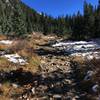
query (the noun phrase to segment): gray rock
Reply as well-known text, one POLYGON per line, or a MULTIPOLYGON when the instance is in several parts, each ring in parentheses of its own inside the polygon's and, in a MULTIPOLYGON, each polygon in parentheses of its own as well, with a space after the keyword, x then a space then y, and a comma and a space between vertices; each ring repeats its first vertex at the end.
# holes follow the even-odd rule
POLYGON ((14 88, 18 88, 20 86, 18 85, 15 83, 14 83, 12 85, 14 88))
POLYGON ((34 86, 31 90, 34 96, 35 92, 35 88, 34 86))
POLYGON ((60 95, 53 95, 53 99, 56 100, 61 100, 62 98, 62 96, 60 95))

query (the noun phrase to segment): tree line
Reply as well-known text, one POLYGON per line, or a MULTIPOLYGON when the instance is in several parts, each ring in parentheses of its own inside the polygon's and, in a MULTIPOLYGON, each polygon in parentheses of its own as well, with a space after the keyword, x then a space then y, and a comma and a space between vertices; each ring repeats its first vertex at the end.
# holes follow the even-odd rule
POLYGON ((45 34, 49 34, 53 33, 59 36, 65 37, 65 38, 69 37, 68 38, 80 40, 81 39, 86 39, 100 37, 100 0, 99 0, 98 5, 94 7, 94 6, 89 3, 88 4, 85 0, 84 3, 84 10, 83 8, 84 13, 82 15, 78 10, 77 14, 73 14, 72 16, 67 15, 65 16, 60 16, 56 18, 54 18, 51 16, 49 16, 44 13, 38 14, 35 10, 30 8, 24 4, 24 3, 19 0, 0 0, 0 33, 2 34, 20 36, 30 33, 31 33, 34 31, 38 32, 42 32, 45 34))

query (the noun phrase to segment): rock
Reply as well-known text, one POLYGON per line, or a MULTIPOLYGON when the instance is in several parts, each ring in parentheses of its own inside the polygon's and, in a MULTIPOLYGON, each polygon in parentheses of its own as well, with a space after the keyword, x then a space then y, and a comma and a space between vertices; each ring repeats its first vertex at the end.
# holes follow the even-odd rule
POLYGON ((79 99, 79 96, 75 96, 76 99, 79 99))
POLYGON ((23 98, 26 99, 27 99, 27 95, 23 95, 23 98))
POLYGON ((64 83, 71 84, 73 82, 71 80, 67 79, 66 80, 65 78, 64 83))
POLYGON ((63 84, 58 83, 60 84, 57 83, 52 87, 51 88, 52 93, 61 94, 64 92, 63 89, 63 84))
POLYGON ((14 88, 18 88, 20 86, 14 83, 12 85, 14 88))
POLYGON ((34 86, 31 90, 34 96, 35 92, 35 88, 34 86))
POLYGON ((19 99, 22 99, 24 97, 20 96, 19 99))
POLYGON ((44 96, 39 99, 40 100, 46 100, 50 99, 46 96, 44 96))
POLYGON ((47 63, 43 60, 41 60, 41 63, 43 64, 47 63))
POLYGON ((37 88, 38 92, 40 92, 44 93, 48 88, 46 85, 41 85, 37 88))
POLYGON ((88 80, 93 76, 94 72, 92 71, 88 71, 84 79, 84 80, 88 80))
POLYGON ((62 96, 60 95, 53 95, 53 99, 56 100, 62 100, 62 96))
POLYGON ((72 97, 70 96, 66 96, 68 97, 64 97, 64 100, 72 100, 72 97))
POLYGON ((76 96, 72 98, 72 100, 76 100, 79 99, 79 96, 76 96))
POLYGON ((0 87, 1 89, 2 85, 0 82, 0 87))
POLYGON ((98 92, 98 91, 100 87, 98 84, 95 84, 92 88, 93 92, 98 92))

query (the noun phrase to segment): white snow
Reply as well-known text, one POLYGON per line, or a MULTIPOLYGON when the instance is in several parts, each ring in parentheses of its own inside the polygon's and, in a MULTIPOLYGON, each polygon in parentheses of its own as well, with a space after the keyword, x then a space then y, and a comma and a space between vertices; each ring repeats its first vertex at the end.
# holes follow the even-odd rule
POLYGON ((62 46, 75 45, 82 44, 86 44, 88 42, 84 41, 79 41, 73 42, 69 41, 71 42, 60 42, 53 45, 53 47, 58 47, 62 46))
MULTIPOLYGON (((2 53, 2 56, 0 57, 5 57, 6 58, 11 62, 16 64, 25 65, 26 64, 26 60, 24 60, 21 56, 16 53, 17 54, 5 54, 5 51, 0 52, 2 53)), ((11 40, 0 40, 0 44, 6 45, 10 45, 14 42, 11 40)))
POLYGON ((79 56, 89 60, 92 60, 93 58, 98 59, 100 59, 100 53, 95 51, 96 52, 90 52, 92 51, 83 53, 79 53, 75 52, 77 53, 73 53, 69 56, 73 56, 76 57, 74 56, 79 56))
POLYGON ((51 46, 56 47, 66 47, 66 50, 69 49, 72 51, 73 50, 87 50, 91 49, 100 48, 98 45, 97 43, 96 45, 96 43, 92 41, 88 42, 84 41, 75 41, 71 42, 60 42, 53 45, 51 46))
POLYGON ((2 40, 1 39, 0 44, 9 45, 13 43, 13 41, 9 40, 2 40))
POLYGON ((17 54, 8 54, 1 56, 6 58, 11 62, 12 62, 16 64, 17 63, 21 65, 25 65, 26 64, 26 60, 25 60, 20 56, 17 54))
POLYGON ((83 56, 81 57, 86 58, 90 60, 94 58, 99 59, 100 59, 100 50, 97 52, 98 49, 100 49, 100 39, 94 40, 96 39, 89 41, 74 41, 60 42, 57 43, 52 45, 52 47, 57 48, 60 50, 62 50, 66 52, 64 53, 69 53, 71 57, 72 56, 83 56))

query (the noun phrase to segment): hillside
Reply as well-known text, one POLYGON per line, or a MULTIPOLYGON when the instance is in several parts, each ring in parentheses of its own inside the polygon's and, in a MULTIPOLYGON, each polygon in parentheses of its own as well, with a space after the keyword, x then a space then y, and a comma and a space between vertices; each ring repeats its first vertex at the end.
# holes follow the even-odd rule
POLYGON ((35 19, 34 18, 34 17, 31 19, 31 15, 30 17, 31 13, 33 15, 37 15, 38 17, 38 14, 33 10, 28 7, 19 0, 1 0, 0 3, 0 16, 1 14, 0 19, 0 24, 1 22, 0 27, 0 33, 7 34, 13 34, 15 33, 19 35, 20 34, 24 34, 30 32, 32 32, 30 20, 31 20, 35 19))
POLYGON ((19 0, 1 0, 0 3, 0 33, 10 35, 10 34, 13 35, 13 34, 16 35, 22 35, 28 33, 33 33, 31 32, 36 31, 36 28, 38 31, 38 16, 40 19, 41 15, 40 15, 34 10, 30 8, 24 4, 19 0))
POLYGON ((32 9, 19 0, 1 0, 0 3, 0 34, 12 35, 16 36, 20 36, 31 33, 35 31, 36 32, 41 32, 46 34, 47 33, 54 33, 54 28, 56 23, 56 19, 52 18, 51 16, 47 16, 47 15, 43 13, 41 14, 37 13, 34 9, 32 9))

